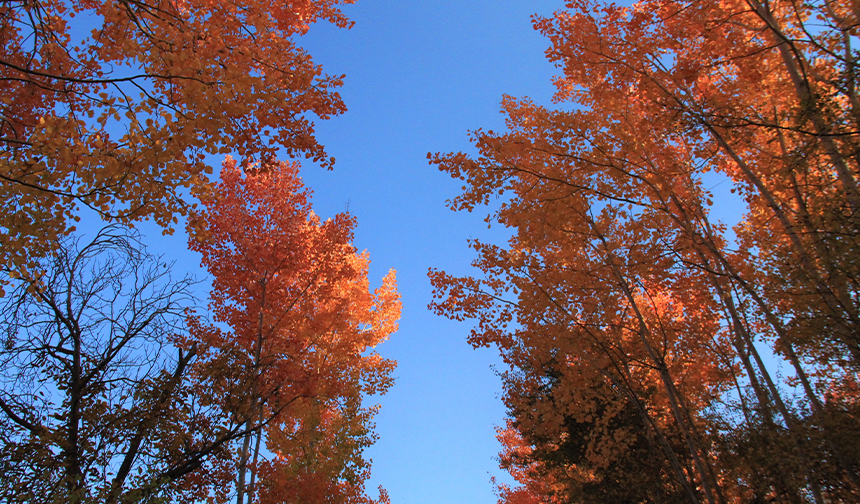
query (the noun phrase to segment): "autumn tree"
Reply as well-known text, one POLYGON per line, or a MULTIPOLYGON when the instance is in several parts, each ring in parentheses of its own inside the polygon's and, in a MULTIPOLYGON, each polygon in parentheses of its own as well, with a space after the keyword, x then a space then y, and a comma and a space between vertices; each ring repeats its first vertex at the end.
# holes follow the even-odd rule
POLYGON ((189 209, 189 199, 199 195, 207 183, 206 155, 233 151, 244 157, 271 158, 279 149, 291 156, 305 156, 327 167, 333 163, 315 138, 312 117, 326 118, 345 111, 336 89, 342 77, 325 75, 296 40, 315 22, 323 20, 344 28, 351 25, 338 8, 351 0, 304 0, 290 3, 265 1, 214 2, 161 0, 145 1, 11 0, 0 5, 0 221, 0 265, 19 271, 54 249, 59 237, 69 232, 82 209, 94 211, 105 220, 124 223, 151 218, 169 231, 189 209))
POLYGON ((453 209, 470 211, 499 194, 506 196, 488 218, 516 230, 507 247, 473 241, 483 278, 458 278, 432 270, 438 313, 479 321, 470 338, 474 345, 498 345, 512 370, 504 376, 511 418, 507 464, 518 469, 525 490, 503 491, 501 500, 560 498, 573 502, 687 502, 823 502, 859 500, 860 436, 857 376, 860 367, 858 281, 858 113, 855 41, 860 18, 856 3, 737 0, 694 2, 643 0, 629 7, 590 1, 570 1, 551 17, 534 19, 535 27, 552 41, 547 55, 563 72, 556 80, 555 109, 506 96, 507 132, 473 131, 479 155, 436 154, 431 161, 466 184, 464 192, 450 203, 453 209), (712 187, 721 184, 736 194, 746 213, 732 230, 713 216, 712 187), (659 484, 634 497, 592 492, 642 473, 657 470, 659 484), (624 467, 632 456, 644 464, 624 467))
POLYGON ((203 264, 213 277, 211 300, 212 324, 198 322, 191 340, 198 343, 203 357, 194 368, 201 390, 207 390, 209 406, 226 412, 247 433, 234 447, 232 484, 224 485, 218 493, 219 500, 235 498, 236 502, 313 502, 348 503, 369 502, 362 489, 370 468, 361 451, 374 440, 371 420, 376 408, 361 405, 365 396, 386 392, 395 363, 370 350, 396 330, 401 308, 392 270, 374 293, 369 290, 367 253, 357 253, 351 242, 355 218, 343 213, 324 222, 311 211, 309 191, 302 186, 297 163, 240 164, 228 158, 221 171, 221 178, 201 212, 194 215, 189 247, 203 255, 203 264))

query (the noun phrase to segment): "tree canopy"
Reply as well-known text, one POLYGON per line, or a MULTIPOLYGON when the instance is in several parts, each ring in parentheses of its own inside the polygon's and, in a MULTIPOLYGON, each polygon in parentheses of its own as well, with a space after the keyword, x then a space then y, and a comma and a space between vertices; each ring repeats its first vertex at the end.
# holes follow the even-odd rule
POLYGON ((346 110, 336 90, 342 77, 325 75, 294 39, 321 19, 345 28, 351 24, 337 8, 350 0, 305 0, 297 2, 109 1, 52 0, 35 2, 5 1, 0 12, 0 252, 3 268, 21 269, 53 250, 60 236, 70 232, 83 207, 96 212, 105 220, 127 223, 149 218, 170 231, 204 191, 211 168, 206 162, 206 155, 231 152, 250 158, 270 160, 280 148, 289 156, 305 156, 326 166, 334 163, 314 137, 313 116, 326 118, 346 110))
POLYGON ((431 269, 437 297, 431 306, 449 317, 478 319, 470 340, 476 345, 497 345, 511 369, 503 375, 511 421, 501 437, 506 447, 502 460, 525 486, 501 491, 502 502, 715 502, 856 500, 858 493, 858 309, 858 112, 854 42, 860 14, 853 2, 734 1, 694 2, 643 0, 629 7, 590 1, 568 1, 565 9, 533 23, 552 42, 547 54, 563 73, 554 80, 556 108, 540 106, 527 99, 505 98, 506 132, 476 130, 471 135, 480 155, 436 154, 430 161, 467 185, 450 207, 469 211, 501 194, 505 198, 488 218, 516 230, 507 247, 473 241, 482 278, 458 278, 431 269), (712 181, 729 185, 747 211, 732 231, 713 217, 712 181), (647 476, 656 486, 625 494, 624 481, 647 476), (790 370, 788 382, 777 378, 781 369, 790 370))

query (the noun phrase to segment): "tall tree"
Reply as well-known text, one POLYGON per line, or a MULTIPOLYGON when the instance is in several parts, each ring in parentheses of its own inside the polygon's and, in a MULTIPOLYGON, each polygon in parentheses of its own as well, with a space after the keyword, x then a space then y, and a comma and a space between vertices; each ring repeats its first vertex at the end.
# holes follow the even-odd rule
POLYGON ((0 5, 0 206, 0 265, 14 269, 34 266, 33 260, 53 250, 59 236, 70 231, 82 207, 97 212, 104 220, 124 222, 151 218, 169 230, 188 209, 187 197, 200 195, 212 170, 204 161, 206 155, 236 150, 241 156, 271 158, 278 149, 328 165, 333 162, 315 138, 310 116, 325 118, 345 111, 336 89, 342 77, 324 75, 295 39, 320 19, 344 27, 351 25, 337 7, 352 0, 253 1, 215 2, 160 0, 147 1, 11 0, 0 5))
POLYGON ((395 363, 370 350, 396 330, 401 308, 392 270, 374 293, 369 291, 367 253, 358 254, 351 242, 354 218, 344 213, 323 222, 311 210, 308 190, 302 187, 297 164, 281 163, 240 166, 229 157, 221 170, 221 180, 192 221, 192 235, 189 246, 203 255, 203 264, 212 275, 211 307, 215 325, 197 325, 196 338, 205 349, 205 357, 195 368, 201 382, 210 392, 210 405, 230 413, 247 433, 236 448, 235 483, 222 497, 235 490, 236 502, 368 502, 362 491, 369 467, 361 452, 374 438, 371 421, 375 408, 361 407, 364 396, 385 392, 392 382, 390 375, 395 363))
POLYGON ((534 24, 552 43, 547 55, 564 73, 556 79, 556 110, 508 97, 503 102, 508 132, 474 131, 478 159, 459 153, 433 156, 432 163, 467 183, 464 193, 452 201, 452 208, 471 210, 499 193, 507 198, 489 217, 518 231, 506 248, 476 242, 483 279, 457 278, 431 271, 438 297, 433 306, 442 314, 480 320, 470 339, 477 345, 497 344, 513 371, 505 376, 513 429, 528 449, 522 467, 542 468, 553 485, 530 486, 575 501, 614 501, 608 493, 596 498, 583 484, 611 483, 615 469, 630 475, 647 467, 625 468, 617 463, 646 446, 663 460, 648 465, 670 483, 629 500, 647 502, 676 501, 679 494, 690 502, 803 501, 857 500, 860 432, 856 372, 860 369, 858 271, 858 116, 855 39, 860 19, 856 3, 737 0, 710 2, 643 0, 629 7, 582 0, 534 24), (712 220, 709 184, 730 185, 746 205, 744 218, 729 236, 725 224, 712 220), (778 368, 791 370, 790 381, 778 381, 778 368))

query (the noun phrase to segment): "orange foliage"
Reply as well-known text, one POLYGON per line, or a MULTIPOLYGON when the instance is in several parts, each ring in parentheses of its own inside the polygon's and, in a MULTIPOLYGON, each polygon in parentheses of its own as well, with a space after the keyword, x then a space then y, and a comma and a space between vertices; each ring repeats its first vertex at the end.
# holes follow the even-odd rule
POLYGON ((745 502, 756 499, 793 502, 855 499, 859 492, 857 450, 860 437, 856 395, 837 404, 821 401, 821 390, 841 390, 860 365, 860 273, 855 258, 859 256, 860 102, 857 97, 854 41, 860 16, 856 3, 730 0, 712 2, 643 0, 630 7, 587 0, 570 1, 551 17, 535 19, 535 27, 552 41, 547 55, 561 70, 553 109, 505 96, 506 132, 474 131, 479 157, 458 153, 430 155, 432 164, 467 183, 450 207, 470 211, 501 194, 506 198, 488 218, 517 231, 506 248, 473 241, 482 278, 458 278, 430 270, 437 296, 431 306, 449 318, 478 320, 469 340, 475 345, 498 345, 512 369, 504 375, 513 428, 534 450, 522 467, 544 467, 545 495, 592 502, 745 502), (713 183, 728 185, 747 204, 732 241, 724 224, 711 220, 713 183), (781 384, 766 354, 772 353, 795 376, 781 384), (630 494, 623 483, 645 476, 656 485, 630 494), (799 397, 793 405, 784 396, 799 397))
POLYGON ((19 269, 55 248, 58 237, 69 232, 81 208, 89 208, 108 220, 126 223, 150 218, 170 230, 188 210, 187 197, 201 195, 211 169, 204 161, 204 156, 234 150, 242 156, 270 159, 279 148, 289 155, 303 155, 327 165, 332 163, 315 139, 310 113, 323 119, 345 111, 336 89, 342 78, 326 76, 294 39, 307 31, 310 24, 323 19, 345 28, 351 25, 337 7, 352 0, 303 0, 299 2, 166 0, 143 2, 88 0, 52 0, 32 2, 14 0, 0 5, 0 250, 0 265, 19 269))
POLYGON ((248 431, 238 452, 236 490, 259 502, 292 502, 298 498, 312 502, 369 502, 363 494, 363 483, 370 473, 361 450, 372 442, 371 419, 376 407, 362 408, 362 396, 384 393, 392 383, 391 373, 395 364, 370 350, 396 330, 401 307, 392 270, 375 292, 369 292, 367 253, 357 253, 351 242, 354 218, 344 213, 323 222, 310 210, 309 191, 303 188, 296 164, 246 165, 243 170, 228 157, 212 197, 204 202, 205 211, 194 215, 190 248, 203 254, 203 264, 213 276, 210 305, 216 325, 198 327, 197 336, 208 350, 197 372, 211 391, 211 402, 230 412, 248 431))

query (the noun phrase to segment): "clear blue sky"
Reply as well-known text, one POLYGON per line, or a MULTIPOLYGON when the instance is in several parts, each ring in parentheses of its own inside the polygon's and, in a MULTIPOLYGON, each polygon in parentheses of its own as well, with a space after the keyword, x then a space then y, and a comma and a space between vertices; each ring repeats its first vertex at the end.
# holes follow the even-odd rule
POLYGON ((396 386, 381 400, 382 410, 377 417, 378 443, 367 452, 374 462, 368 492, 383 484, 395 504, 453 503, 492 504, 496 502, 489 477, 503 475, 495 458, 499 448, 493 429, 504 421, 500 382, 490 367, 498 362, 496 349, 473 350, 465 340, 471 325, 454 323, 431 314, 426 308, 432 294, 426 272, 431 265, 455 273, 468 273, 472 255, 466 245, 468 237, 505 240, 505 230, 487 230, 482 213, 460 215, 447 209, 444 202, 457 194, 461 185, 427 163, 426 152, 472 150, 467 137, 468 129, 503 127, 499 104, 503 94, 530 96, 540 103, 550 103, 552 67, 542 54, 549 43, 531 28, 532 13, 550 14, 564 4, 560 1, 474 0, 466 2, 450 0, 359 0, 344 10, 356 25, 349 31, 315 25, 301 42, 329 74, 347 74, 341 93, 349 111, 345 115, 318 125, 318 136, 338 162, 331 173, 306 165, 302 176, 314 192, 314 209, 325 218, 347 208, 358 218, 355 246, 369 251, 372 261, 371 280, 376 283, 389 268, 396 268, 404 308, 399 331, 379 352, 398 361, 396 386))

